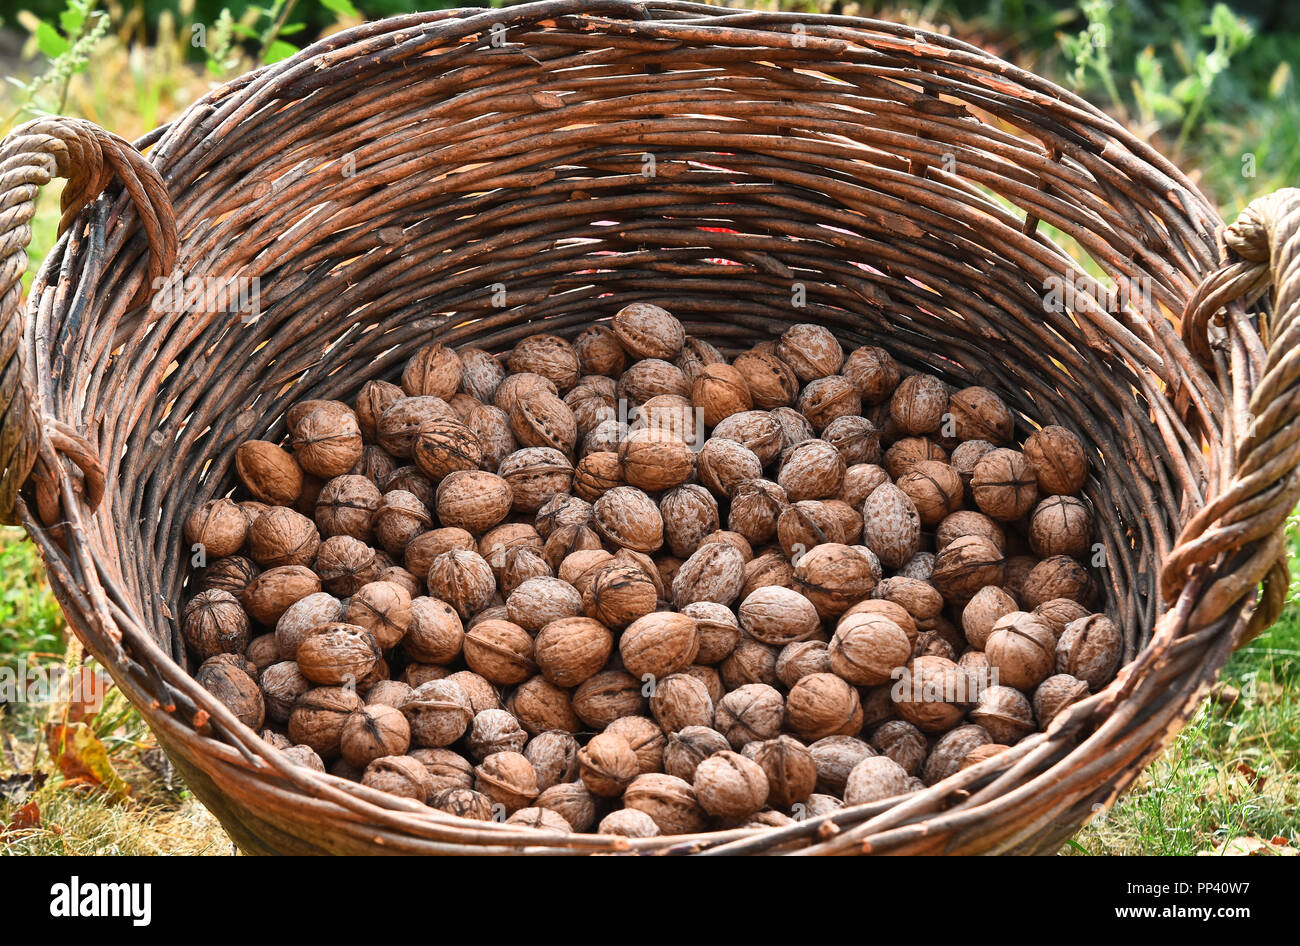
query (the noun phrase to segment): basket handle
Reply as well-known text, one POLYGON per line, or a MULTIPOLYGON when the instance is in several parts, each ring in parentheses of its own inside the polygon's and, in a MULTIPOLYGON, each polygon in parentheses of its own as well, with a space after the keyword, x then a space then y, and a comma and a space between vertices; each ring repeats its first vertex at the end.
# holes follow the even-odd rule
POLYGON ((93 509, 102 497, 105 471, 91 444, 72 427, 42 416, 25 345, 21 279, 29 264, 26 249, 32 235, 29 224, 34 215, 37 190, 57 176, 69 180, 62 194, 61 235, 85 206, 99 196, 115 177, 120 179, 144 227, 151 249, 148 280, 140 290, 146 299, 157 278, 171 272, 179 242, 167 188, 158 172, 133 145, 85 120, 65 118, 41 118, 18 127, 0 142, 0 523, 15 524, 18 492, 31 475, 44 483, 42 516, 48 523, 57 510, 57 455, 61 454, 83 470, 87 503, 93 509))
POLYGON ((1251 331, 1241 306, 1231 327, 1244 344, 1232 351, 1233 402, 1228 409, 1246 408, 1247 423, 1238 426, 1235 471, 1230 482, 1188 522, 1162 569, 1161 586, 1165 601, 1172 603, 1187 583, 1193 570, 1222 556, 1223 567, 1203 593, 1188 622, 1193 629, 1207 627, 1264 585, 1254 613, 1237 646, 1251 639, 1278 619, 1285 602, 1289 578, 1285 540, 1285 521, 1300 500, 1300 328, 1300 189, 1287 188, 1253 201, 1224 233, 1226 263, 1204 279, 1187 304, 1183 319, 1183 335, 1202 360, 1209 360, 1211 324, 1223 336, 1224 308, 1238 302, 1247 307, 1273 288, 1272 317, 1260 314, 1258 337, 1251 331))

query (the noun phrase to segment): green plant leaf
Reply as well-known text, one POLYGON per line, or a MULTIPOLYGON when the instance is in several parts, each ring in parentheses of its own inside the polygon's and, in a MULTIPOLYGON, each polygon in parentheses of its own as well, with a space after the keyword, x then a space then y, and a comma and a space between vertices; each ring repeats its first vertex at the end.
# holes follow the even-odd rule
POLYGON ((42 21, 38 25, 34 34, 40 51, 49 58, 56 59, 67 52, 70 47, 69 42, 49 23, 42 21))
POLYGON ((299 51, 298 47, 281 40, 276 40, 270 44, 264 57, 264 63, 269 64, 284 60, 297 54, 299 51))
POLYGON ((279 33, 280 36, 286 36, 298 33, 305 29, 307 24, 303 23, 290 23, 280 28, 279 33))
POLYGON ((74 4, 69 4, 59 15, 60 25, 65 36, 70 37, 75 37, 80 33, 85 22, 85 10, 74 4))
POLYGON ((321 5, 332 12, 338 15, 359 18, 361 15, 354 5, 348 0, 320 0, 321 5))

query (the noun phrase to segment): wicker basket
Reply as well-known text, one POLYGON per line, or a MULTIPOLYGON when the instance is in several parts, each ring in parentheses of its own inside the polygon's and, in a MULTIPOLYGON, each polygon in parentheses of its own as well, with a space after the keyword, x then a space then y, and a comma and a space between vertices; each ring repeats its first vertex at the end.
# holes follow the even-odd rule
POLYGON ((362 25, 220 88, 133 146, 81 120, 37 120, 12 133, 0 151, 0 471, 0 514, 23 525, 42 551, 54 590, 75 632, 145 716, 185 779, 246 852, 589 853, 617 851, 879 853, 1050 852, 1125 789, 1183 726, 1231 650, 1276 619, 1288 583, 1281 527, 1300 495, 1300 190, 1258 200, 1231 229, 1174 166, 1084 100, 962 42, 903 26, 854 18, 731 11, 689 3, 550 0, 502 9, 427 13, 362 25), (536 330, 570 333, 632 300, 664 301, 695 332, 734 352, 797 322, 823 322, 851 346, 871 342, 954 383, 992 385, 1010 399, 1022 435, 1048 420, 1071 428, 1089 445, 1094 473, 1084 492, 1099 511, 1107 606, 1124 627, 1127 666, 1110 686, 1061 714, 1047 731, 902 801, 855 807, 787 828, 641 840, 555 834, 462 820, 291 764, 190 679, 176 625, 186 575, 179 525, 190 506, 229 490, 234 449, 244 438, 282 438, 285 406, 304 397, 349 398, 366 378, 392 376, 416 348, 434 339, 502 350, 536 330), (260 279, 260 317, 248 323, 223 305, 151 306, 161 276, 260 279), (23 313, 20 283, 36 189, 63 175, 64 235, 35 279, 23 313), (1043 304, 1052 279, 1079 286, 1067 241, 1113 278, 1119 292, 1066 292, 1064 307, 1043 304))

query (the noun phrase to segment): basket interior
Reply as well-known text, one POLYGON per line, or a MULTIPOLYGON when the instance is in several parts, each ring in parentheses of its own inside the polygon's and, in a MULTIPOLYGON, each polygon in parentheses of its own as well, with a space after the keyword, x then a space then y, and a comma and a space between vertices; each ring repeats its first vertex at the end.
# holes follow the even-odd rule
MULTIPOLYGON (((1102 114, 1064 91, 951 39, 886 25, 851 28, 832 18, 703 19, 690 5, 666 5, 663 19, 635 25, 491 11, 460 19, 431 15, 358 28, 208 97, 162 135, 152 154, 171 188, 181 234, 180 270, 188 277, 258 277, 257 318, 190 296, 183 311, 121 311, 113 333, 85 333, 56 376, 54 398, 79 408, 110 466, 109 515, 95 526, 145 624, 176 657, 185 570, 180 525, 192 505, 231 489, 234 449, 247 438, 281 439, 285 409, 305 397, 350 398, 367 379, 395 376, 415 349, 434 340, 501 351, 536 331, 571 335, 633 300, 658 302, 729 353, 804 321, 829 325, 847 346, 880 344, 908 366, 997 390, 1018 414, 1018 438, 1047 421, 1069 427, 1089 446, 1094 474, 1087 487, 1106 550, 1105 595, 1128 635, 1126 658, 1146 640, 1159 609, 1153 576, 1188 508, 1183 497, 1209 479, 1201 445, 1213 430, 1218 391, 1188 355, 1170 321, 1214 257, 1214 211, 1182 176, 1102 114), (1044 304, 1055 286, 1064 305, 1044 304)), ((119 307, 143 274, 146 248, 138 236, 85 263, 81 285, 98 284, 101 308, 119 307)), ((58 276, 57 253, 42 278, 58 276)))

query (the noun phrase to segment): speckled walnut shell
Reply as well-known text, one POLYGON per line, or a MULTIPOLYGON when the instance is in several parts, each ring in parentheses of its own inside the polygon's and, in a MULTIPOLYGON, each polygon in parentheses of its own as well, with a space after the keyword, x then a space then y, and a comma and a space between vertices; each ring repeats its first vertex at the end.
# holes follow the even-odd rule
POLYGON ((1123 638, 1113 621, 1104 614, 1093 614, 1074 621, 1067 625, 1058 642, 1055 653, 1055 669, 1058 674, 1069 674, 1083 681, 1093 691, 1101 690, 1114 677, 1123 653, 1123 638))
POLYGON ((821 618, 836 617, 869 594, 876 583, 870 561, 851 546, 826 542, 797 557, 794 566, 795 588, 808 598, 821 618))
POLYGON ((1079 438, 1067 429, 1059 426, 1048 425, 1030 435, 1024 443, 1024 454, 1032 468, 1041 492, 1045 495, 1068 495, 1078 493, 1086 481, 1088 470, 1088 461, 1079 438))
POLYGON ((823 440, 809 439, 795 445, 784 454, 777 477, 777 483, 786 493, 790 502, 834 497, 840 490, 846 468, 845 460, 835 446, 823 440))
POLYGON ((673 555, 684 558, 690 556, 699 546, 701 540, 720 526, 718 502, 707 489, 697 484, 685 484, 667 492, 660 501, 660 509, 664 524, 665 543, 673 555))
POLYGON ((922 656, 914 659, 907 665, 906 672, 891 688, 891 698, 900 717, 927 733, 942 732, 952 727, 964 714, 964 705, 968 698, 968 682, 966 676, 953 661, 937 656, 922 656))
POLYGON ((948 410, 951 420, 953 437, 959 441, 984 440, 999 446, 1011 442, 1014 431, 1014 420, 1010 410, 1002 399, 989 389, 977 386, 964 388, 952 394, 949 400, 948 410))
POLYGON ((462 737, 474 716, 468 695, 461 685, 449 679, 428 681, 416 687, 401 709, 408 722, 413 744, 420 747, 433 748, 449 746, 462 737))
POLYGON ((696 458, 696 470, 700 483, 721 499, 730 497, 743 482, 761 477, 763 473, 763 464, 751 449, 738 442, 718 437, 711 437, 703 446, 696 458))
POLYGON ((893 483, 884 483, 869 495, 863 507, 864 521, 862 543, 876 554, 882 564, 888 568, 900 568, 920 550, 921 530, 920 515, 910 497, 893 483))
POLYGON ((241 653, 249 646, 250 634, 249 618, 240 602, 229 592, 219 589, 211 589, 199 593, 187 603, 183 612, 181 626, 183 639, 190 651, 200 662, 222 653, 241 653))
POLYGON ((707 824, 707 813, 700 806, 693 786, 682 779, 667 774, 647 773, 637 777, 625 790, 623 800, 626 808, 643 812, 651 818, 664 835, 696 833, 703 830, 707 824))
POLYGON ((875 750, 861 739, 847 735, 832 735, 812 742, 808 749, 818 769, 817 788, 818 792, 841 796, 844 792, 849 775, 860 762, 876 755, 875 750))
POLYGON ((988 540, 979 536, 969 535, 956 538, 937 554, 929 581, 948 603, 962 607, 982 588, 992 585, 1000 585, 1004 579, 1004 557, 1000 550, 988 540))
POLYGON ((843 349, 830 331, 824 327, 809 323, 793 325, 784 332, 777 343, 776 353, 779 358, 791 367, 801 381, 805 383, 837 373, 844 361, 843 349))
POLYGON ((773 352, 749 351, 737 355, 732 364, 745 377, 754 407, 766 410, 793 404, 799 392, 799 379, 792 368, 773 352))
POLYGON ((536 807, 553 813, 559 816, 576 831, 585 832, 590 830, 595 824, 597 809, 595 796, 580 782, 569 782, 550 786, 544 789, 535 800, 536 807))
POLYGON ((888 682, 896 669, 905 665, 912 655, 913 647, 906 634, 898 624, 881 614, 859 613, 839 625, 828 647, 830 666, 834 673, 851 683, 862 686, 877 686, 888 682))
POLYGON ((376 579, 381 566, 376 550, 361 541, 350 536, 334 536, 321 543, 316 560, 315 568, 325 590, 340 597, 349 597, 365 585, 376 579))
POLYGON ((572 781, 577 778, 577 752, 580 744, 573 735, 567 732, 549 731, 539 734, 528 741, 523 750, 524 755, 531 762, 543 793, 552 786, 572 781))
POLYGON ((643 714, 646 710, 646 698, 642 692, 643 682, 629 673, 619 670, 606 670, 591 676, 574 690, 572 698, 573 709, 585 725, 601 731, 616 719, 625 716, 643 714))
POLYGON ((572 342, 573 349, 578 358, 580 371, 585 375, 601 375, 615 378, 625 370, 627 363, 627 355, 614 332, 607 324, 591 325, 582 331, 572 342))
POLYGON ((1052 495, 1041 501, 1034 509, 1030 516, 1028 537, 1030 546, 1034 553, 1044 558, 1059 555, 1066 555, 1081 559, 1086 557, 1090 549, 1093 533, 1093 523, 1091 511, 1083 501, 1071 496, 1052 495))

